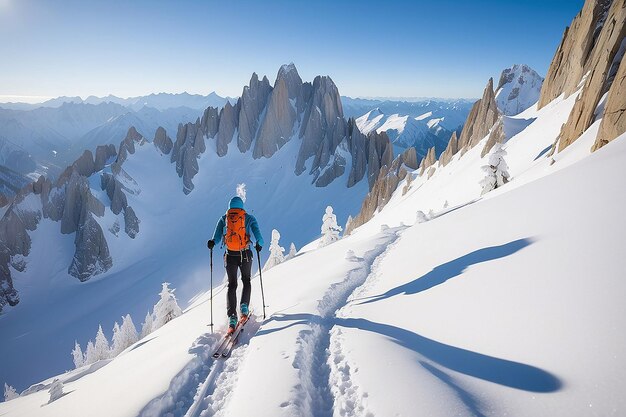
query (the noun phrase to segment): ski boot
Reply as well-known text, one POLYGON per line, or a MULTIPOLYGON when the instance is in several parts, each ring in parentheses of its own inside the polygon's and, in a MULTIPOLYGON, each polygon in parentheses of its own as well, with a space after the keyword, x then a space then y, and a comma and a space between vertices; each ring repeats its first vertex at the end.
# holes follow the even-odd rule
POLYGON ((234 332, 238 322, 237 317, 236 315, 233 315, 229 317, 229 326, 227 332, 227 334, 231 334, 234 332))
POLYGON ((246 303, 242 303, 240 306, 241 316, 241 321, 243 322, 247 321, 249 314, 249 309, 247 304, 246 303))

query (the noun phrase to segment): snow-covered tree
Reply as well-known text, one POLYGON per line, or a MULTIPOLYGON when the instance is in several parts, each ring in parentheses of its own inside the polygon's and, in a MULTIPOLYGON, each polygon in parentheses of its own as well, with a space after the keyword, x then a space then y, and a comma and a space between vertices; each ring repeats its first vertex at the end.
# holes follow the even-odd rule
POLYGON ((14 388, 6 383, 4 385, 4 402, 9 401, 18 397, 19 397, 19 395, 14 388))
POLYGON ((86 365, 92 364, 98 360, 96 355, 94 345, 93 343, 90 339, 87 344, 84 356, 84 360, 83 364, 86 365))
POLYGON ((111 357, 115 357, 138 340, 138 335, 131 316, 128 314, 122 318, 122 324, 120 327, 116 321, 113 329, 113 333, 111 351, 111 357))
POLYGON ((111 344, 111 348, 110 357, 114 358, 124 349, 123 345, 122 336, 119 325, 116 321, 114 324, 112 337, 111 344))
POLYGON ((54 379, 49 390, 50 398, 48 402, 48 404, 53 403, 51 402, 55 401, 60 398, 64 395, 63 390, 63 383, 58 379, 54 379))
POLYGON ((323 217, 323 223, 321 227, 322 237, 320 241, 320 247, 322 247, 339 240, 339 233, 343 230, 342 227, 337 224, 336 216, 333 212, 333 208, 331 206, 327 206, 325 213, 323 217))
POLYGON ((175 290, 169 288, 169 283, 166 282, 162 284, 162 290, 160 294, 160 299, 154 307, 153 313, 154 319, 152 330, 154 331, 167 323, 173 319, 182 315, 182 309, 178 306, 174 292, 175 290))
POLYGON ((435 213, 431 208, 428 213, 428 216, 429 220, 433 219, 435 217, 435 213))
POLYGON ((448 200, 445 200, 443 207, 444 209, 448 208, 449 205, 448 200))
POLYGON ((428 218, 424 212, 420 210, 418 210, 416 214, 416 222, 419 223, 423 223, 429 220, 428 219, 428 218))
POLYGON ((146 337, 146 336, 152 332, 153 328, 153 315, 149 312, 148 312, 145 317, 140 336, 142 338, 146 337))
POLYGON ((75 366, 75 368, 79 368, 83 366, 84 364, 84 355, 81 348, 80 343, 79 345, 77 341, 75 341, 75 345, 73 350, 72 351, 73 362, 75 366))
POLYGON ((269 269, 281 263, 285 260, 285 248, 281 247, 279 243, 280 235, 277 229, 272 230, 272 235, 271 242, 269 248, 270 253, 268 259, 265 264, 263 268, 264 271, 269 269))
POLYGON ((295 244, 292 242, 290 246, 290 249, 286 259, 290 259, 294 258, 297 254, 297 250, 295 244))
POLYGON ((110 357, 110 347, 109 342, 103 332, 101 324, 99 327, 96 337, 94 347, 95 361, 107 359, 110 357))
POLYGON ((483 188, 481 194, 481 196, 497 188, 502 186, 508 182, 510 178, 508 171, 508 166, 504 158, 507 153, 502 147, 502 145, 498 143, 493 148, 489 156, 489 160, 488 165, 483 166, 482 168, 486 175, 480 183, 483 188))
POLYGON ((123 317, 123 321, 121 327, 121 331, 124 349, 125 349, 137 342, 139 340, 139 336, 131 316, 132 315, 128 314, 123 317))

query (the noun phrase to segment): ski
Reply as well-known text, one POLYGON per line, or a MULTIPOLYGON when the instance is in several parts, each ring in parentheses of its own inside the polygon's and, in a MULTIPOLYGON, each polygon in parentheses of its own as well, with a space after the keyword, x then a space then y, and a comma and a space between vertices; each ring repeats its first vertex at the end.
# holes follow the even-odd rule
POLYGON ((250 314, 245 321, 240 321, 222 351, 221 356, 226 359, 230 354, 230 353, 237 342, 242 330, 249 319, 250 314))
POLYGON ((228 334, 224 336, 212 355, 214 359, 215 358, 219 358, 221 354, 223 349, 225 348, 229 341, 232 334, 228 334))

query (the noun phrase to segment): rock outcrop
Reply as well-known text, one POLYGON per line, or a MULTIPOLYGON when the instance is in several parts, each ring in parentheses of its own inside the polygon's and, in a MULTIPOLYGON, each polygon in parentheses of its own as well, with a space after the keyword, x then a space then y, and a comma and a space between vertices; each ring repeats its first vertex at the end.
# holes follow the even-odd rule
POLYGON ((473 147, 488 134, 490 130, 497 120, 500 113, 497 108, 493 87, 493 79, 490 78, 484 91, 481 99, 476 102, 472 108, 461 133, 458 142, 458 146, 462 154, 473 147))
POLYGON ((450 162, 452 158, 459 150, 458 145, 458 140, 457 135, 455 130, 452 134, 445 150, 440 156, 439 161, 441 166, 445 166, 450 162))
POLYGON ((617 74, 610 90, 605 107, 604 114, 593 150, 597 150, 626 131, 626 60, 622 60, 617 74))
POLYGON ((95 172, 95 165, 93 155, 91 151, 85 150, 81 156, 74 162, 72 166, 80 175, 85 176, 89 176, 95 172))
POLYGON ((131 206, 126 206, 124 210, 125 231, 129 237, 134 239, 139 232, 139 226, 140 220, 139 220, 131 206))
POLYGON ((354 118, 350 118, 348 121, 348 140, 349 150, 352 160, 352 164, 351 171, 348 178, 348 188, 353 186, 363 179, 366 173, 368 158, 368 139, 358 128, 354 118))
POLYGON ((501 116, 491 130, 489 137, 481 153, 481 158, 488 154, 493 147, 497 143, 503 143, 505 140, 504 124, 501 116))
MULTIPOLYGON (((192 179, 198 172, 198 157, 205 152, 206 148, 202 125, 200 119, 194 123, 181 124, 178 129, 176 141, 173 146, 171 156, 171 162, 175 163, 176 171, 179 177, 183 178, 183 190, 185 194, 189 194, 193 190, 194 186, 192 179)), ((228 102, 227 107, 232 108, 228 102)))
POLYGON ((219 116, 219 128, 217 134, 216 147, 218 156, 222 157, 226 155, 228 151, 228 146, 233 139, 238 127, 239 101, 234 107, 228 102, 221 110, 219 116))
POLYGON ((110 144, 108 145, 102 145, 97 147, 95 155, 94 170, 96 172, 101 171, 114 155, 115 156, 117 153, 114 145, 110 144))
POLYGON ((126 137, 121 141, 116 162, 117 164, 121 164, 125 161, 129 154, 135 154, 135 144, 140 144, 145 141, 142 135, 138 133, 134 126, 131 126, 128 131, 126 137))
MULTIPOLYGON (((614 76, 617 72, 624 53, 626 33, 626 0, 614 0, 610 6, 607 16, 595 41, 590 51, 590 55, 583 68, 589 72, 586 78, 581 92, 576 101, 567 121, 562 127, 559 137, 559 151, 563 150, 581 136, 584 132, 594 121, 596 116, 595 112, 602 96, 612 88, 614 76)), ((588 0, 584 7, 583 12, 587 9, 589 3, 597 4, 602 2, 588 0)))
POLYGON ((608 10, 612 0, 587 0, 579 13, 574 19, 570 27, 565 29, 561 42, 554 56, 543 84, 538 104, 540 109, 563 93, 567 97, 577 90, 582 78, 590 70, 590 59, 602 26, 606 20, 608 10))
POLYGON ((154 146, 164 155, 169 155, 173 147, 173 143, 171 139, 167 134, 163 127, 158 127, 155 133, 155 136, 153 142, 154 146))
POLYGON ((259 127, 261 115, 266 105, 269 96, 272 91, 268 78, 264 76, 260 81, 257 74, 253 73, 249 86, 244 87, 240 101, 241 102, 238 122, 239 128, 238 147, 241 152, 246 152, 250 149, 255 138, 259 127))
POLYGON ((109 252, 108 246, 101 227, 91 214, 87 214, 77 231, 75 239, 76 251, 68 271, 73 276, 82 281, 88 280, 91 276, 99 274, 106 271, 112 267, 112 259, 109 252))
POLYGON ((420 175, 423 175, 426 169, 432 166, 436 163, 435 148, 433 147, 428 150, 428 151, 425 158, 421 161, 419 168, 420 168, 420 175))

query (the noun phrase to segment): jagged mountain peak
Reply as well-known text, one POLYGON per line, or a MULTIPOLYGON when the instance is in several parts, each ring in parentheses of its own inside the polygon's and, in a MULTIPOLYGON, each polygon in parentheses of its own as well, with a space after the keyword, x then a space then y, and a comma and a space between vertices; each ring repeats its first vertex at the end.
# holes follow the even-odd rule
POLYGON ((515 115, 520 113, 536 103, 539 98, 543 82, 543 78, 535 71, 527 65, 523 64, 514 64, 514 65, 502 71, 498 84, 495 95, 498 108, 502 114, 509 116, 515 115))

